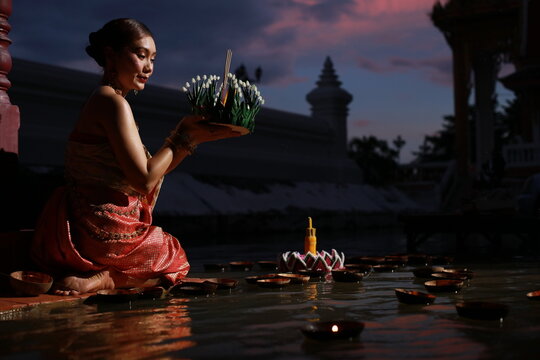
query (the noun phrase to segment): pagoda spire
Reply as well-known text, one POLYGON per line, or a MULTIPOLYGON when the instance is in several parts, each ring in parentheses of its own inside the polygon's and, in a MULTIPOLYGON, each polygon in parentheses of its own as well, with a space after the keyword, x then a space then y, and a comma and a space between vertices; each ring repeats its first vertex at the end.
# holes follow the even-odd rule
POLYGON ((347 150, 347 127, 348 105, 353 99, 352 95, 340 87, 341 83, 338 79, 333 63, 329 55, 325 60, 319 79, 316 83, 317 87, 307 94, 306 99, 311 105, 312 118, 326 121, 335 134, 337 147, 335 152, 346 154, 347 150))

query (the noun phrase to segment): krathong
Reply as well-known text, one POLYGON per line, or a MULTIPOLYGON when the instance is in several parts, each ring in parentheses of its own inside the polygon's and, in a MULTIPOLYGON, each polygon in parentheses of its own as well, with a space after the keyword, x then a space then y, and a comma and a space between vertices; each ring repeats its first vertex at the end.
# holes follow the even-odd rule
POLYGON ((237 79, 235 75, 229 72, 230 64, 232 53, 228 49, 223 80, 217 75, 198 75, 188 82, 182 87, 182 91, 186 93, 193 114, 206 116, 214 123, 220 124, 228 126, 241 133, 246 134, 254 131, 255 123, 255 117, 264 103, 265 102, 255 84, 237 79))
POLYGON ((305 254, 289 251, 281 254, 279 266, 280 270, 283 271, 297 272, 300 270, 319 271, 328 273, 335 269, 340 269, 344 267, 345 256, 343 253, 339 253, 334 249, 332 249, 331 253, 324 251, 320 251, 315 254, 309 252, 305 254))

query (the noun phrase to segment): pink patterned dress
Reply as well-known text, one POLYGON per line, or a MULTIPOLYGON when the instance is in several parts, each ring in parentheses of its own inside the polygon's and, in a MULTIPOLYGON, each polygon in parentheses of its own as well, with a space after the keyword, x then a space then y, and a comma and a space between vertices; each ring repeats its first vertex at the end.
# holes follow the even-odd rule
POLYGON ((67 185, 57 189, 47 203, 38 221, 31 251, 32 259, 43 269, 57 276, 76 275, 107 270, 114 270, 127 278, 143 279, 162 278, 174 283, 186 276, 190 267, 185 253, 177 239, 160 228, 152 225, 152 211, 161 186, 161 180, 149 196, 145 196, 137 192, 126 182, 125 177, 115 158, 111 147, 106 138, 79 133, 73 133, 67 146, 65 168, 67 185))

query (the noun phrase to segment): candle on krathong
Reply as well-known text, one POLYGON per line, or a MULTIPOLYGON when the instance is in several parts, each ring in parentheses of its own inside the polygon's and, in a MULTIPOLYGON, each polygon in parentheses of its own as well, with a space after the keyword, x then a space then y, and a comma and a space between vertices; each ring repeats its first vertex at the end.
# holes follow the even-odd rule
POLYGON ((316 230, 312 225, 312 218, 308 216, 308 228, 306 228, 306 235, 304 241, 304 252, 306 255, 309 251, 310 252, 314 255, 318 254, 317 253, 316 248, 317 239, 316 238, 316 230))

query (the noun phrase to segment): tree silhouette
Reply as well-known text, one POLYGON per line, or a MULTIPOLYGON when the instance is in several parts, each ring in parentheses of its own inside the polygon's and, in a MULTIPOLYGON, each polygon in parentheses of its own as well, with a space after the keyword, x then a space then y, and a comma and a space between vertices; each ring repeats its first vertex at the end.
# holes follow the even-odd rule
POLYGON ((398 161, 400 150, 406 144, 400 135, 393 141, 395 148, 390 147, 386 140, 382 140, 372 135, 370 136, 364 136, 360 138, 353 138, 349 143, 349 155, 358 165, 362 170, 365 182, 372 185, 378 186, 391 184, 397 180, 399 173, 399 166, 398 161))

